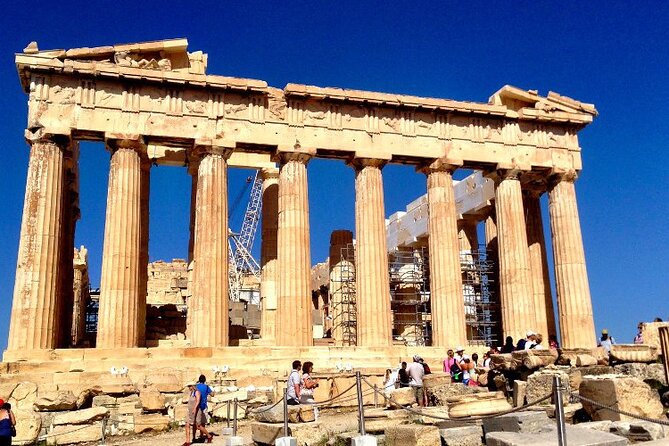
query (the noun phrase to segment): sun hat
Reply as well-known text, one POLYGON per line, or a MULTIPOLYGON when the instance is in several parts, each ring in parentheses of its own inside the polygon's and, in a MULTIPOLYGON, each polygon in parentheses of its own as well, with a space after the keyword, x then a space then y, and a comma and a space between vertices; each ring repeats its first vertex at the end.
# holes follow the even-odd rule
POLYGON ((534 331, 530 330, 529 329, 526 333, 526 337, 534 336, 537 334, 534 331))
POLYGON ((608 330, 606 329, 604 329, 600 332, 603 334, 608 334, 608 330))
POLYGON ((457 346, 456 348, 456 352, 459 352, 464 351, 464 348, 461 346, 457 346))

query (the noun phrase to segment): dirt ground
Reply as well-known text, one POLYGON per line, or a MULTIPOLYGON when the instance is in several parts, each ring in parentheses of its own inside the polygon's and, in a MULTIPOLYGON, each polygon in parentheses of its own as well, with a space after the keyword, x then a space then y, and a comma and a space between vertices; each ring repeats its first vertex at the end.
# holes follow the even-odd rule
MULTIPOLYGON (((149 434, 143 434, 131 437, 109 437, 106 441, 105 445, 122 445, 145 446, 171 445, 180 446, 185 442, 185 431, 183 427, 181 429, 153 435, 149 434)), ((356 425, 357 421, 357 413, 348 411, 346 412, 333 411, 329 412, 321 413, 320 419, 322 423, 327 423, 328 427, 334 428, 338 426, 349 426, 356 425)), ((240 420, 238 423, 238 430, 237 435, 242 437, 250 444, 252 440, 251 424, 253 420, 240 420)), ((209 431, 219 434, 214 439, 212 444, 217 445, 223 445, 224 441, 220 434, 226 423, 214 423, 207 427, 209 431)), ((348 430, 345 428, 336 430, 348 430)))

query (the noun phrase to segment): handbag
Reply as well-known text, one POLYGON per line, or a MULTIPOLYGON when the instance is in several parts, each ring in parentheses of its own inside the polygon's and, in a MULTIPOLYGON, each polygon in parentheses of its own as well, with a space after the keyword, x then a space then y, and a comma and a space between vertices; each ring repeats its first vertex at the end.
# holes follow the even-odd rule
POLYGON ((16 428, 13 424, 10 429, 11 435, 12 437, 16 437, 17 433, 16 428))

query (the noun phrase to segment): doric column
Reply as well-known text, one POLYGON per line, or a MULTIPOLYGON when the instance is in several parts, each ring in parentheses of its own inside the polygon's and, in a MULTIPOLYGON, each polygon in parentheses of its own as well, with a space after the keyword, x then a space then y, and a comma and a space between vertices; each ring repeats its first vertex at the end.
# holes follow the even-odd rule
POLYGON ((188 171, 191 176, 191 193, 190 202, 189 225, 189 235, 188 258, 189 263, 193 260, 193 256, 195 232, 196 199, 197 195, 198 161, 193 159, 189 161, 189 166, 188 171))
POLYGON ((288 150, 280 150, 277 154, 277 158, 280 163, 278 198, 278 224, 277 247, 278 279, 278 296, 276 320, 276 343, 281 346, 309 346, 313 344, 312 302, 311 295, 311 271, 307 165, 316 151, 303 149, 299 145, 288 150))
POLYGON ((73 248, 73 261, 74 277, 72 286, 73 290, 73 296, 71 336, 71 345, 77 347, 81 345, 85 335, 85 318, 87 305, 90 300, 89 287, 90 285, 89 280, 87 258, 87 249, 83 246, 79 249, 73 248))
POLYGON ((464 308, 456 207, 453 186, 452 174, 456 167, 441 160, 437 160, 424 170, 427 175, 429 254, 430 280, 430 294, 432 325, 432 345, 439 347, 462 345, 467 342, 464 308))
POLYGON ((140 251, 139 274, 140 277, 139 282, 140 288, 138 304, 138 345, 141 347, 145 346, 146 322, 146 305, 148 281, 149 245, 149 211, 150 189, 150 174, 151 162, 147 159, 142 159, 140 174, 140 179, 141 193, 140 198, 141 214, 140 251))
POLYGON ((278 218, 279 174, 279 170, 275 168, 266 168, 261 170, 263 182, 262 193, 261 266, 261 276, 260 293, 262 302, 261 323, 261 339, 276 340, 277 289, 277 240, 278 218))
POLYGON ((197 171, 197 184, 195 218, 195 229, 193 253, 193 288, 189 303, 188 331, 192 347, 218 347, 227 346, 229 342, 229 265, 228 238, 229 234, 227 180, 227 160, 233 151, 229 148, 213 145, 196 145, 192 154, 200 159, 197 171))
POLYGON ((57 329, 59 274, 62 232, 61 228, 64 185, 64 154, 69 142, 68 137, 26 131, 26 137, 31 145, 18 256, 15 284, 8 342, 8 350, 54 349, 57 344, 57 329))
POLYGON ((530 270, 530 263, 521 187, 519 179, 520 172, 516 170, 499 171, 500 180, 495 192, 500 284, 500 299, 503 331, 506 336, 511 336, 516 340, 525 336, 526 331, 530 329, 536 330, 536 318, 533 291, 530 270))
POLYGON ((549 208, 553 247, 556 285, 562 346, 566 348, 588 348, 594 346, 596 341, 593 314, 579 217, 574 183, 577 176, 573 171, 556 178, 553 186, 549 193, 549 208))
POLYGON ((542 334, 547 341, 549 335, 556 335, 555 318, 549 277, 545 242, 540 202, 540 191, 526 190, 523 195, 526 219, 526 224, 530 261, 531 275, 533 287, 535 308, 537 317, 536 331, 542 334))
POLYGON ((142 160, 146 158, 146 150, 142 138, 135 136, 126 138, 121 136, 117 139, 107 138, 107 147, 112 152, 110 166, 101 276, 101 283, 96 348, 123 348, 138 347, 142 341, 140 337, 140 307, 145 300, 141 295, 143 287, 140 283, 141 262, 144 239, 142 233, 142 160))
POLYGON ((356 345, 357 336, 356 331, 355 280, 355 258, 353 244, 353 233, 348 230, 336 230, 331 233, 329 255, 329 283, 330 305, 332 320, 332 328, 331 335, 336 346, 347 346, 356 345))
POLYGON ((65 167, 61 210, 62 214, 61 227, 61 240, 59 274, 59 298, 57 322, 58 328, 58 334, 57 347, 66 348, 72 346, 72 326, 74 294, 73 286, 74 278, 74 269, 73 265, 75 226, 79 217, 78 198, 78 161, 79 149, 78 142, 72 141, 64 159, 65 167))
POLYGON ((356 199, 355 204, 356 232, 356 296, 357 318, 357 346, 389 346, 392 342, 392 333, 387 245, 386 236, 383 183, 381 169, 386 161, 357 158, 352 163, 356 171, 355 182, 356 199))

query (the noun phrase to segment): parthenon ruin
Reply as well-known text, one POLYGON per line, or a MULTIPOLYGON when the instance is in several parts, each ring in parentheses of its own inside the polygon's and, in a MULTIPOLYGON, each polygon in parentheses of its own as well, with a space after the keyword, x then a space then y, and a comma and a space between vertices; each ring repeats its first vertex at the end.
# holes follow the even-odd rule
POLYGON ((124 351, 146 347, 149 189, 152 165, 186 166, 192 177, 190 261, 192 265, 192 286, 188 303, 186 338, 191 349, 221 349, 229 346, 228 167, 250 167, 263 172, 261 283, 262 320, 259 346, 306 348, 313 346, 311 267, 307 164, 313 157, 345 160, 355 172, 356 349, 387 350, 393 343, 388 268, 388 250, 383 187, 383 166, 393 163, 411 165, 425 174, 427 185, 427 214, 432 347, 440 348, 467 343, 458 232, 464 230, 454 199, 453 174, 458 169, 474 170, 494 182, 494 195, 472 223, 485 222, 485 238, 498 257, 501 325, 503 333, 518 339, 530 328, 556 333, 539 197, 548 193, 557 298, 557 323, 564 348, 595 347, 595 329, 574 184, 582 167, 577 133, 598 115, 594 106, 551 92, 546 96, 506 85, 492 94, 487 104, 293 84, 277 89, 263 81, 206 74, 207 54, 187 51, 186 39, 160 41, 68 50, 41 50, 33 43, 15 57, 22 88, 29 95, 26 133, 30 155, 8 345, 4 361, 28 360, 43 351, 72 347, 72 320, 81 321, 82 305, 74 305, 73 235, 78 217, 78 141, 103 141, 111 155, 101 277, 96 349, 124 351))

